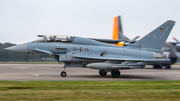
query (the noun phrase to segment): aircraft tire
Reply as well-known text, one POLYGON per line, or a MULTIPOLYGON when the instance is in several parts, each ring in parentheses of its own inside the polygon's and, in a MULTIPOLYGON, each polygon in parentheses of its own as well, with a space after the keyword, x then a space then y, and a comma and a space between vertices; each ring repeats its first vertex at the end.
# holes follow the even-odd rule
POLYGON ((100 68, 99 73, 101 76, 106 76, 107 72, 105 70, 101 69, 100 68))
POLYGON ((165 68, 166 69, 171 69, 171 66, 170 65, 166 65, 165 68))
POLYGON ((162 69, 162 66, 156 65, 154 65, 154 69, 162 69))
POLYGON ((120 72, 117 68, 117 70, 113 70, 112 69, 111 74, 113 78, 119 78, 120 76, 120 72))
POLYGON ((61 76, 64 77, 66 77, 67 73, 66 75, 66 72, 62 71, 64 72, 61 72, 61 76))

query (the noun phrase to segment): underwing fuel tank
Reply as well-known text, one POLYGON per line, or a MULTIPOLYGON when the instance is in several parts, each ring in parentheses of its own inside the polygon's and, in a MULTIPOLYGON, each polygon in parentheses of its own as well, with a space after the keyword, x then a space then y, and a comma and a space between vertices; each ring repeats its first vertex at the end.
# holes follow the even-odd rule
POLYGON ((119 65, 121 64, 117 65, 119 64, 109 63, 91 63, 85 66, 92 69, 126 69, 139 68, 143 68, 146 66, 142 65, 119 65))
POLYGON ((113 68, 111 67, 115 65, 116 64, 108 63, 91 63, 85 66, 92 69, 108 69, 113 68))

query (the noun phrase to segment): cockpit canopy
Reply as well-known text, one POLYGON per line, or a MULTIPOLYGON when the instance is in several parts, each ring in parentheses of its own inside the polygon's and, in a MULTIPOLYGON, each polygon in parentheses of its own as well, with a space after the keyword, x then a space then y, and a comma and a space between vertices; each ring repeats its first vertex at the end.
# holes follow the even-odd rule
POLYGON ((65 42, 70 43, 74 40, 74 36, 58 35, 49 35, 41 37, 40 38, 32 42, 46 42, 47 39, 47 42, 65 42))

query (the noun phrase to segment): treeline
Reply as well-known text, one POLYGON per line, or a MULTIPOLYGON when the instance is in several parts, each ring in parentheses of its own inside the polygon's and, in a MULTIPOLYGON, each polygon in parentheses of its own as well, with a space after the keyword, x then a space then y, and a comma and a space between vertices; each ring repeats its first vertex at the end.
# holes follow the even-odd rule
POLYGON ((52 61, 54 57, 49 55, 43 54, 34 54, 36 55, 29 54, 31 55, 21 53, 13 52, 5 50, 3 49, 5 48, 16 45, 17 44, 7 43, 3 43, 5 44, 0 43, 0 62, 14 62, 18 61, 16 62, 23 61, 21 62, 25 61, 23 62, 34 61, 48 61, 48 60, 52 61))

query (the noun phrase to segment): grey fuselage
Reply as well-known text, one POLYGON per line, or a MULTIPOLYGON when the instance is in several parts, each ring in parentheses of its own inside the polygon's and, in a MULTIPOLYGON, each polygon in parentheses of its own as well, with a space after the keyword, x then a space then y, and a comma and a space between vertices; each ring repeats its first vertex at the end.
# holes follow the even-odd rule
MULTIPOLYGON (((161 55, 160 57, 158 57, 156 56, 156 52, 149 51, 144 49, 136 48, 136 49, 129 47, 121 47, 114 45, 102 43, 97 41, 85 38, 78 37, 74 37, 74 39, 71 43, 59 42, 29 42, 28 45, 28 49, 27 53, 30 54, 40 53, 44 53, 48 54, 48 52, 51 52, 50 55, 60 56, 58 60, 56 61, 68 62, 72 62, 79 61, 77 62, 90 61, 88 62, 97 60, 95 61, 104 60, 102 61, 111 60, 116 60, 119 58, 121 58, 126 59, 122 61, 125 61, 127 59, 137 59, 139 60, 148 59, 150 60, 160 58, 158 59, 162 59, 161 55), (47 53, 42 51, 44 50, 48 51, 47 53), (77 56, 76 55, 80 57, 82 58, 75 57, 77 56), (33 50, 33 49, 37 49, 37 50, 33 50), (40 51, 37 51, 38 49, 40 51), (85 56, 84 58, 82 57, 85 56), (105 57, 104 59, 102 58, 105 57), (74 54, 75 56, 73 56, 74 54), (89 55, 89 59, 88 57, 89 55), (96 58, 93 58, 94 57, 96 58)), ((121 59, 119 60, 120 62, 121 60, 121 59)))

